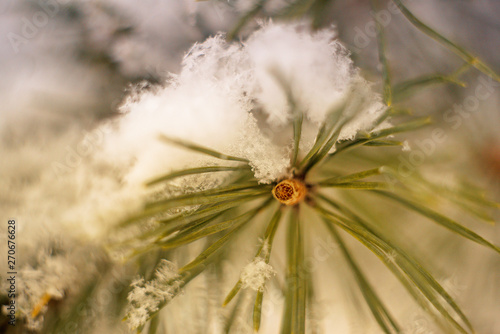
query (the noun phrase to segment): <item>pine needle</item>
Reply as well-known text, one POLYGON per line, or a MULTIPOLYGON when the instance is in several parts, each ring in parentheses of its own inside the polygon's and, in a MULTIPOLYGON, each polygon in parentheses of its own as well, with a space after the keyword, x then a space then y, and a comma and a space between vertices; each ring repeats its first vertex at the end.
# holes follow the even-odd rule
POLYGON ((145 186, 150 186, 183 176, 198 174, 205 173, 217 172, 226 171, 235 171, 250 170, 250 166, 209 166, 205 167, 202 167, 186 169, 170 173, 153 179, 147 182, 145 186))
POLYGON ((414 15, 411 12, 400 0, 393 0, 405 17, 418 29, 432 38, 445 46, 459 56, 469 64, 485 74, 489 76, 495 80, 500 82, 500 76, 487 65, 460 46, 459 46, 437 32, 425 24, 414 15))
POLYGON ((386 334, 396 333, 400 333, 400 328, 376 293, 359 267, 353 258, 336 229, 333 225, 327 223, 326 225, 328 229, 335 238, 346 261, 349 265, 355 277, 359 287, 373 315, 380 326, 386 334))
POLYGON ((197 144, 192 143, 182 140, 169 137, 163 134, 159 135, 159 139, 167 143, 177 145, 190 150, 201 153, 223 160, 236 161, 248 163, 248 160, 243 158, 227 155, 216 151, 212 149, 207 148, 197 144))

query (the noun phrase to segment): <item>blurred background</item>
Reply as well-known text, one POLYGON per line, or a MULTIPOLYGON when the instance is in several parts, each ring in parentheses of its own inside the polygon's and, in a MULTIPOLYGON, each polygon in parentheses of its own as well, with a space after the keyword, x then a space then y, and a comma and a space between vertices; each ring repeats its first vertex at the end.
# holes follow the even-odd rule
MULTIPOLYGON (((231 31, 251 5, 249 1, 144 0, 140 2, 127 0, 1 0, 0 6, 0 209, 3 221, 15 216, 21 223, 19 252, 20 262, 30 266, 34 271, 50 262, 50 257, 60 255, 76 263, 90 253, 98 263, 103 256, 92 245, 110 211, 101 212, 102 198, 94 193, 113 194, 123 203, 133 203, 124 192, 119 166, 102 164, 92 154, 103 140, 93 130, 120 115, 119 106, 137 83, 144 88, 164 84, 166 79, 180 69, 183 56, 192 45, 220 31, 231 31), (93 142, 80 150, 79 142, 92 135, 93 142), (86 236, 82 242, 82 230, 86 236)), ((500 86, 473 69, 462 77, 468 86, 436 85, 417 94, 407 102, 415 114, 434 114, 437 126, 445 129, 451 138, 437 150, 432 168, 457 170, 485 188, 498 201, 500 194, 500 86), (456 106, 468 103, 467 98, 474 95, 479 84, 487 87, 491 93, 467 111, 460 124, 447 120, 456 106), (448 158, 453 158, 454 165, 450 166, 448 158)), ((360 0, 321 1, 318 8, 281 13, 290 1, 269 1, 261 13, 248 22, 237 37, 243 38, 259 24, 255 19, 294 20, 310 20, 316 28, 335 26, 340 40, 352 53, 352 57, 367 79, 374 82, 375 89, 381 90, 381 69, 378 62, 377 43, 373 33, 374 13, 368 1, 360 0)), ((489 64, 496 72, 500 73, 500 2, 495 0, 428 0, 406 2, 415 15, 489 64)), ((387 21, 387 54, 394 83, 431 73, 450 73, 463 64, 459 58, 411 26, 402 14, 392 14, 390 2, 381 1, 379 7, 380 19, 387 21)), ((460 272, 464 282, 476 282, 462 290, 461 299, 473 303, 466 307, 480 333, 500 333, 500 321, 491 315, 500 313, 499 259, 487 251, 465 248, 461 254, 445 254, 452 260, 465 263, 460 272), (480 261, 464 256, 470 252, 481 255, 480 261)), ((488 229, 489 239, 498 244, 500 239, 499 231, 488 229)), ((38 274, 36 280, 43 280, 54 267, 38 274)), ((66 289, 76 282, 64 282, 66 289)), ((417 328, 411 333, 425 333, 417 328)))

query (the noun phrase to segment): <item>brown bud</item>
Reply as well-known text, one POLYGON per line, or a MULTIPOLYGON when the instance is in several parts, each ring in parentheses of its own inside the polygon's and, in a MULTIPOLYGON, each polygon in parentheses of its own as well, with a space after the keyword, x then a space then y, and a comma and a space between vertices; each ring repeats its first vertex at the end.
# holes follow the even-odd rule
POLYGON ((304 183, 296 179, 291 179, 289 180, 284 180, 277 184, 272 191, 274 197, 280 202, 286 205, 295 205, 302 201, 307 193, 307 189, 304 183))

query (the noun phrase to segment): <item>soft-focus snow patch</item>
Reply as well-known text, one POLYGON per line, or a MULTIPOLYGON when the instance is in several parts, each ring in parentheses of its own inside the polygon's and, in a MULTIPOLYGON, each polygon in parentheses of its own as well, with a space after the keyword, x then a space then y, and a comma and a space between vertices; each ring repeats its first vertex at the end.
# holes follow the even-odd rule
MULTIPOLYGON (((31 258, 29 264, 18 265, 17 273, 15 281, 16 287, 16 303, 18 312, 17 317, 19 321, 26 321, 27 328, 36 331, 42 329, 45 314, 48 309, 49 302, 64 300, 70 295, 75 294, 84 282, 91 276, 96 274, 97 268, 96 262, 100 259, 99 253, 92 247, 74 246, 75 240, 57 243, 53 240, 52 246, 45 250, 43 243, 37 243, 38 254, 35 258, 31 258)), ((1 291, 8 291, 12 282, 8 281, 9 275, 0 281, 1 291)), ((6 315, 8 311, 5 305, 2 311, 6 315)))
POLYGON ((276 274, 276 271, 270 265, 265 262, 263 258, 258 257, 246 266, 245 266, 242 272, 240 277, 242 284, 242 288, 250 288, 254 290, 262 290, 264 287, 264 282, 276 274))
MULTIPOLYGON (((59 256, 47 257, 37 270, 28 266, 26 266, 18 272, 16 283, 18 291, 16 302, 21 314, 18 317, 25 319, 28 328, 32 330, 41 330, 43 323, 43 315, 47 309, 47 302, 50 300, 61 300, 66 292, 75 281, 77 273, 76 268, 65 258, 59 256)), ((5 306, 2 310, 4 314, 9 313, 5 306)), ((3 281, 4 291, 8 291, 8 288, 3 281)))
POLYGON ((344 47, 335 38, 335 32, 330 29, 312 32, 304 24, 268 24, 264 25, 243 43, 225 41, 224 35, 218 35, 192 47, 183 59, 183 69, 178 75, 172 76, 165 86, 136 92, 124 103, 122 110, 124 114, 117 124, 117 131, 108 138, 108 152, 116 157, 131 162, 133 166, 127 178, 132 183, 140 182, 154 175, 189 166, 206 164, 214 161, 180 148, 166 145, 156 139, 160 133, 203 145, 226 154, 236 155, 249 160, 256 176, 262 183, 268 183, 284 177, 290 172, 290 154, 292 143, 291 126, 292 112, 289 100, 285 92, 288 88, 298 109, 305 114, 304 126, 307 145, 301 144, 304 151, 312 145, 314 136, 325 117, 332 107, 341 103, 348 92, 355 86, 362 102, 355 115, 342 131, 338 140, 353 138, 359 131, 369 130, 384 109, 379 96, 371 91, 370 85, 360 77, 344 47))

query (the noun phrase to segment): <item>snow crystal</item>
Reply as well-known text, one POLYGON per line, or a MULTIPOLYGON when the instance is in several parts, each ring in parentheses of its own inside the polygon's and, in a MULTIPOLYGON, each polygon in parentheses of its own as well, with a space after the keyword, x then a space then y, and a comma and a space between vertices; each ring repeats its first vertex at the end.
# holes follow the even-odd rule
POLYGON ((253 168, 256 177, 262 183, 270 183, 273 181, 286 176, 288 172, 289 164, 289 149, 281 147, 272 142, 269 138, 263 136, 254 117, 249 115, 246 123, 246 127, 240 138, 238 145, 234 148, 236 152, 249 160, 250 164, 253 168))
POLYGON ((265 281, 267 280, 276 274, 276 271, 270 265, 265 262, 263 258, 257 257, 243 269, 242 273, 240 278, 242 283, 242 288, 250 288, 254 290, 263 290, 265 281))
POLYGON ((407 152, 411 151, 411 147, 408 141, 406 139, 403 143, 402 151, 407 152))
POLYGON ((131 330, 136 329, 142 326, 148 321, 152 314, 158 311, 161 304, 167 303, 179 293, 182 283, 176 267, 173 263, 166 260, 161 260, 156 272, 153 280, 146 282, 143 278, 139 278, 133 281, 131 285, 132 289, 127 298, 129 302, 127 313, 127 322, 131 330))

